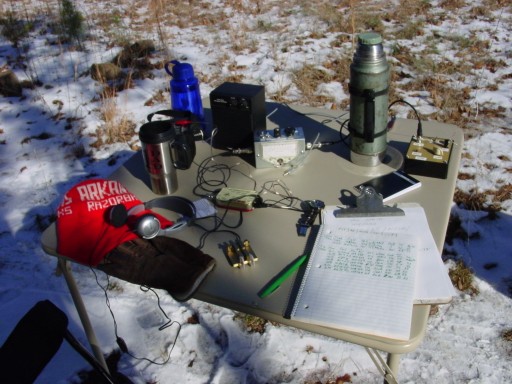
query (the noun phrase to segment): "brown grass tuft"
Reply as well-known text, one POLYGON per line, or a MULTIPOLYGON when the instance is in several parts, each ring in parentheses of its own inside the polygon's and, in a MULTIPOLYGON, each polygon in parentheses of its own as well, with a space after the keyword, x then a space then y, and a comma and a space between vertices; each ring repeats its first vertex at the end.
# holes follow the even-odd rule
POLYGON ((502 332, 502 337, 505 341, 510 342, 512 342, 512 329, 507 329, 502 332))
POLYGON ((234 319, 241 322, 245 329, 250 333, 256 332, 262 334, 265 332, 265 328, 268 321, 259 317, 247 314, 241 313, 236 313, 234 319))
POLYGON ((466 292, 472 295, 475 295, 479 293, 478 288, 474 284, 474 277, 471 269, 466 266, 462 261, 458 261, 455 266, 455 267, 449 270, 449 275, 451 280, 453 284, 459 291, 466 292))
POLYGON ((136 124, 126 115, 122 113, 120 108, 119 108, 115 90, 106 88, 101 97, 100 113, 100 117, 103 123, 97 130, 97 140, 93 147, 99 147, 104 144, 127 143, 132 139, 135 133, 136 124))
POLYGON ((497 207, 488 204, 487 201, 488 201, 487 197, 490 193, 489 192, 479 193, 473 192, 467 193, 457 189, 454 194, 454 202, 458 205, 463 205, 466 209, 470 210, 479 211, 492 211, 496 212, 497 207))
POLYGON ((293 82, 301 92, 303 97, 307 100, 310 105, 319 105, 328 102, 332 102, 331 98, 317 94, 318 85, 334 80, 334 76, 326 70, 310 64, 306 64, 305 66, 293 72, 293 82))
POLYGON ((496 191, 492 192, 489 193, 494 196, 493 197, 493 202, 500 203, 504 202, 508 200, 512 199, 512 186, 511 184, 507 184, 502 186, 496 191))

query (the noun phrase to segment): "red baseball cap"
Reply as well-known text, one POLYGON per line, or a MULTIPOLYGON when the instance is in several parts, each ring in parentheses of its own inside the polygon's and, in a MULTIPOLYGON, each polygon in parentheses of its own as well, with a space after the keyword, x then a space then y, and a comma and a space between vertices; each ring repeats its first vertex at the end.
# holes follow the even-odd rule
MULTIPOLYGON (((60 255, 68 257, 82 264, 93 266, 98 265, 108 253, 124 242, 139 238, 138 234, 130 227, 131 221, 115 226, 109 221, 109 211, 112 206, 123 205, 127 210, 143 202, 117 181, 102 179, 90 179, 81 182, 72 187, 65 195, 57 210, 57 220, 56 224, 57 236, 57 251, 60 255)), ((150 212, 158 218, 163 228, 170 226, 172 222, 149 210, 137 213, 138 217, 150 212)))

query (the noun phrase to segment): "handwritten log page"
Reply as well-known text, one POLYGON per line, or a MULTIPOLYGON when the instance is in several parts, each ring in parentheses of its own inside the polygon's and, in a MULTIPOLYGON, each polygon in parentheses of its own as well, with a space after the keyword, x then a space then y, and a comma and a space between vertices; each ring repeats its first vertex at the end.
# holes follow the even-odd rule
POLYGON ((334 219, 325 216, 333 213, 327 210, 324 216, 324 221, 317 238, 291 314, 291 318, 311 323, 402 340, 409 340, 411 323, 418 249, 419 243, 418 238, 404 232, 389 232, 386 227, 378 225, 380 218, 346 218, 334 219))

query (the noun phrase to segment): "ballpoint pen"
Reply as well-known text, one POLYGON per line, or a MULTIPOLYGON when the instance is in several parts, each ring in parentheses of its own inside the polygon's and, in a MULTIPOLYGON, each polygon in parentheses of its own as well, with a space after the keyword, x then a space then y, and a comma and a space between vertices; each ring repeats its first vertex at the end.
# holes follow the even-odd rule
POLYGON ((259 298, 263 298, 269 295, 281 286, 282 283, 296 271, 304 262, 308 257, 306 253, 295 260, 287 266, 277 275, 264 287, 262 289, 258 294, 259 298))

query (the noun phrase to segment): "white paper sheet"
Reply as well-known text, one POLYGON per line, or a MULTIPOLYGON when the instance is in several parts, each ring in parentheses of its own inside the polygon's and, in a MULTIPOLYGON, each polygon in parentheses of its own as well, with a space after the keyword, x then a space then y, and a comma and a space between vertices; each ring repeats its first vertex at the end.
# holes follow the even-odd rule
POLYGON ((336 218, 333 213, 336 207, 327 207, 323 213, 323 224, 318 236, 291 314, 292 318, 313 323, 387 337, 405 340, 409 339, 413 302, 442 302, 450 299, 454 292, 430 231, 423 208, 416 205, 403 207, 406 216, 376 217, 352 217, 336 218))

